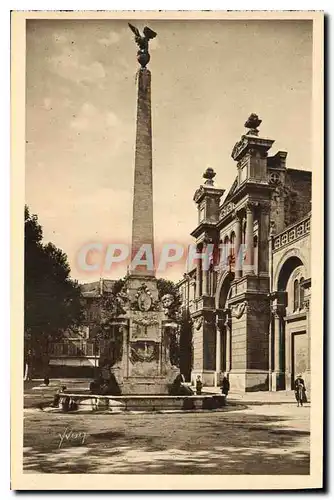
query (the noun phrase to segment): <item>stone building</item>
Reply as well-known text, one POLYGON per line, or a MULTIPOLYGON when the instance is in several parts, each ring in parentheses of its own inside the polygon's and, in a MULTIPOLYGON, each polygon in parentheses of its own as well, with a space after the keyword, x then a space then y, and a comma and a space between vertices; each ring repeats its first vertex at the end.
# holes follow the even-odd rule
POLYGON ((84 309, 84 321, 80 329, 73 332, 70 331, 64 332, 64 337, 62 341, 52 343, 49 347, 49 374, 53 377, 67 377, 92 378, 98 368, 101 364, 101 354, 103 354, 103 344, 101 347, 101 341, 96 341, 97 326, 99 322, 101 314, 101 300, 104 295, 112 293, 115 280, 101 279, 99 281, 87 283, 81 285, 82 300, 84 309))
POLYGON ((226 196, 224 190, 214 186, 215 173, 209 168, 203 175, 205 181, 196 191, 194 197, 198 212, 198 223, 191 234, 195 238, 198 255, 195 268, 180 281, 179 288, 184 308, 189 309, 193 327, 193 359, 192 382, 199 374, 206 385, 219 385, 222 372, 228 372, 232 389, 246 391, 291 389, 295 375, 302 373, 308 386, 310 381, 310 327, 309 307, 311 292, 310 259, 311 188, 311 172, 287 168, 287 153, 282 150, 270 157, 269 152, 275 140, 260 137, 258 128, 261 122, 256 115, 251 115, 244 125, 248 130, 235 145, 231 155, 236 164, 236 178, 226 196))

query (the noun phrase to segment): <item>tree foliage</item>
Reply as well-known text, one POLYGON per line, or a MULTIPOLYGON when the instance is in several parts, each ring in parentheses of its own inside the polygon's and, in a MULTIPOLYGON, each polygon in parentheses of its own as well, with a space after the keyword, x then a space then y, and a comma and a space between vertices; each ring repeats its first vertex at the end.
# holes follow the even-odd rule
POLYGON ((70 278, 70 268, 66 254, 52 243, 42 244, 43 232, 36 215, 31 215, 26 205, 25 210, 25 273, 24 292, 25 296, 24 307, 25 316, 24 321, 25 347, 33 351, 35 358, 46 354, 47 343, 59 339, 67 329, 75 329, 81 325, 83 316, 80 287, 77 282, 70 278))
POLYGON ((181 304, 181 300, 179 294, 178 289, 176 285, 173 281, 164 279, 165 278, 158 278, 157 281, 158 294, 160 301, 163 296, 168 294, 173 295, 174 299, 175 307, 179 308, 181 304))
POLYGON ((186 380, 190 380, 192 366, 193 364, 193 348, 192 327, 192 323, 189 311, 187 308, 182 311, 181 315, 180 326, 180 369, 181 373, 185 376, 186 380))

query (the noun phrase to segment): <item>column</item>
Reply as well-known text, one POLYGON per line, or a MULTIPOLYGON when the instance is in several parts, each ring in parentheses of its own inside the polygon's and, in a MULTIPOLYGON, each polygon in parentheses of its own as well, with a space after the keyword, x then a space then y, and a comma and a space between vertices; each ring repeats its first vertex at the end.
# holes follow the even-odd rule
POLYGON ((274 340, 273 338, 274 344, 274 375, 273 379, 272 390, 277 390, 279 389, 278 384, 278 375, 280 371, 280 358, 281 360, 280 353, 280 318, 277 312, 274 312, 274 340))
POLYGON ((206 295, 205 296, 209 295, 209 257, 207 254, 207 243, 205 243, 203 247, 202 271, 202 295, 206 295))
POLYGON ((281 313, 276 310, 274 313, 274 365, 273 390, 278 390, 283 388, 283 382, 282 378, 283 376, 283 358, 284 354, 282 332, 283 334, 282 321, 282 317, 281 313))
POLYGON ((236 213, 235 235, 235 277, 239 279, 242 275, 242 267, 243 263, 242 256, 239 255, 241 242, 242 230, 242 218, 240 213, 236 213))
POLYGON ((273 390, 272 389, 272 357, 273 337, 273 322, 272 315, 270 316, 269 331, 269 343, 268 350, 269 348, 268 355, 268 364, 269 382, 269 391, 273 390))
POLYGON ((311 321, 310 302, 310 298, 309 296, 306 303, 307 315, 307 325, 308 345, 308 366, 307 370, 310 371, 311 371, 311 364, 310 359, 311 361, 311 355, 310 350, 311 352, 311 333, 310 329, 311 321))
MULTIPOLYGON (((201 295, 201 289, 202 275, 201 277, 202 271, 202 262, 201 258, 199 258, 197 259, 196 268, 196 298, 199 298, 201 295)), ((199 253, 201 253, 201 249, 199 246, 197 249, 198 254, 199 253)))
POLYGON ((221 331, 217 320, 216 325, 216 386, 218 387, 220 382, 221 364, 221 331))
POLYGON ((248 204, 246 210, 246 253, 247 271, 246 269, 247 274, 254 274, 254 234, 253 236, 254 230, 254 209, 253 204, 248 204))
POLYGON ((311 389, 311 334, 310 327, 311 323, 310 304, 311 297, 310 296, 310 289, 308 289, 308 294, 306 299, 304 303, 305 303, 306 314, 307 328, 308 353, 307 363, 307 367, 305 375, 305 379, 306 387, 310 395, 311 389))
POLYGON ((227 373, 231 370, 231 323, 231 319, 229 315, 229 311, 227 311, 226 316, 225 325, 226 345, 226 367, 225 369, 227 373))

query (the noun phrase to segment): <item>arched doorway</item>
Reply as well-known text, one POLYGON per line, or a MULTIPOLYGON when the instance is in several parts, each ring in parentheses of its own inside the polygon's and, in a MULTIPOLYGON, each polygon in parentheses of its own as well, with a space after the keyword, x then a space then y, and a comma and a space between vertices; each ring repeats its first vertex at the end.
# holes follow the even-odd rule
POLYGON ((280 267, 277 279, 277 298, 275 306, 274 323, 274 355, 275 365, 274 370, 277 375, 277 389, 292 389, 296 375, 300 373, 304 376, 306 371, 309 370, 309 334, 307 326, 307 314, 304 303, 304 290, 303 283, 307 277, 304 263, 299 256, 294 255, 287 257, 280 267))
POLYGON ((222 372, 230 372, 232 360, 231 356, 232 352, 231 348, 232 336, 230 314, 227 307, 229 295, 231 291, 231 285, 234 279, 234 272, 226 272, 219 281, 216 293, 216 298, 217 324, 216 358, 216 366, 217 380, 222 372))
POLYGON ((300 257, 296 256, 290 256, 284 262, 280 269, 278 276, 277 285, 277 290, 280 291, 286 291, 288 281, 290 277, 292 272, 297 268, 304 265, 300 257))

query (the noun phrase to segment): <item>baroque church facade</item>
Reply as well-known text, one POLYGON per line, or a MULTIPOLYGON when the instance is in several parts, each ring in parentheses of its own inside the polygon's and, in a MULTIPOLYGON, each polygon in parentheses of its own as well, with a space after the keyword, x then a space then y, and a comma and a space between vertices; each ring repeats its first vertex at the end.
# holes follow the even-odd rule
POLYGON ((262 121, 254 114, 244 123, 247 130, 233 148, 232 157, 236 164, 236 178, 225 197, 225 191, 214 186, 215 173, 210 168, 203 174, 204 182, 195 192, 194 199, 198 213, 198 223, 191 233, 196 242, 197 254, 196 267, 186 274, 178 284, 184 310, 188 311, 192 321, 193 355, 192 383, 199 376, 207 386, 219 385, 223 373, 227 373, 233 390, 249 391, 264 390, 290 390, 296 374, 302 374, 308 387, 310 383, 310 311, 311 285, 310 262, 311 198, 312 172, 287 168, 287 152, 279 151, 271 156, 269 152, 275 140, 261 137, 258 128, 262 121))

